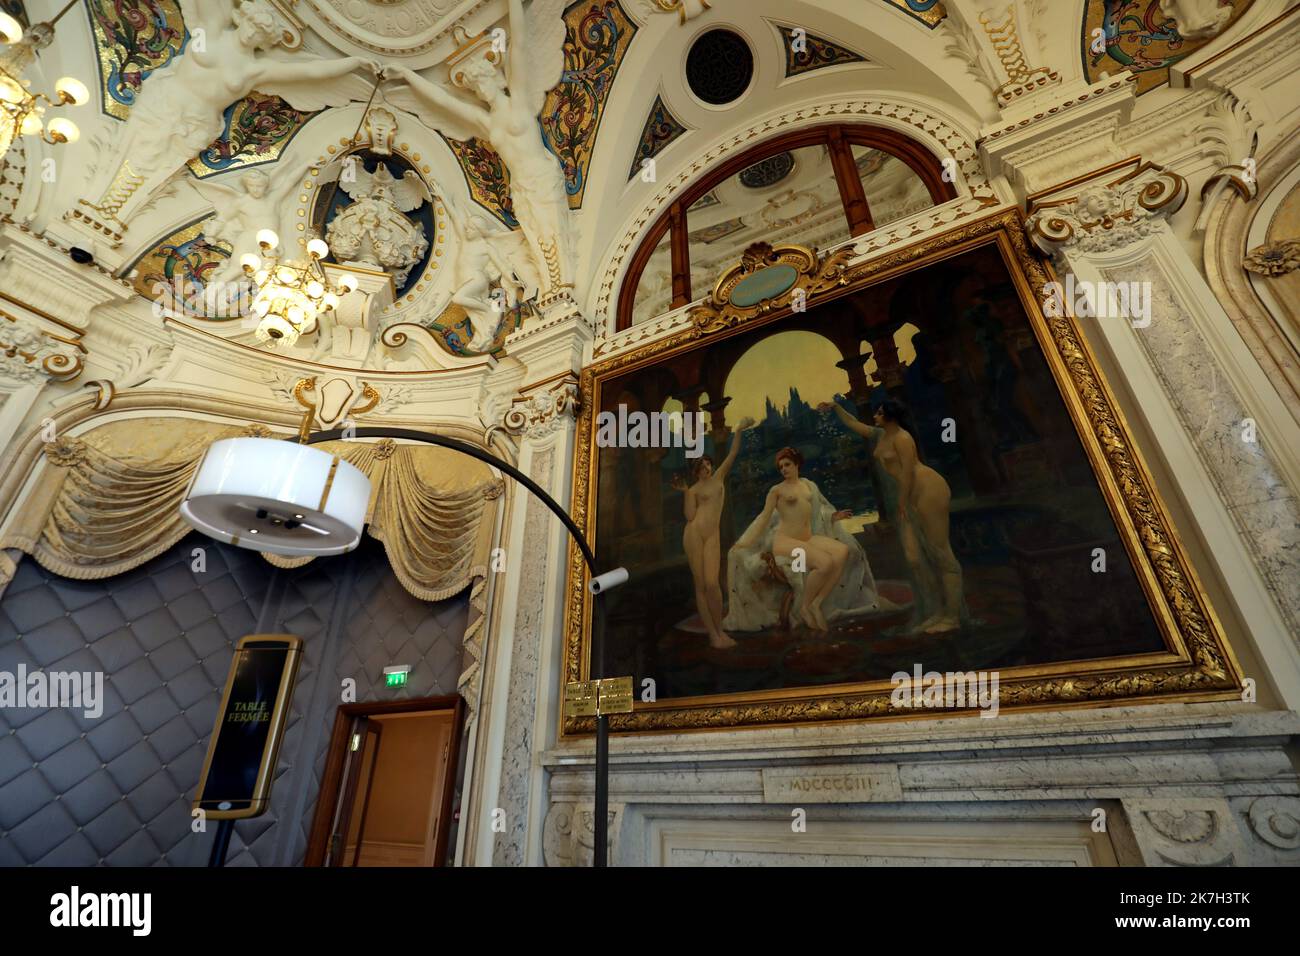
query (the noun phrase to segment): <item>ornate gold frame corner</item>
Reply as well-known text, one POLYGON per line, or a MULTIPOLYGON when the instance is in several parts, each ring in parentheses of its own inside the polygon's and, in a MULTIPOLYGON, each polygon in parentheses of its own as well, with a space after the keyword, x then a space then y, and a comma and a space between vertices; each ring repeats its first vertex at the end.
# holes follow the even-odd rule
MULTIPOLYGON (((1241 699, 1242 672, 1136 447, 1116 400, 1073 316, 1047 316, 1036 293, 1056 277, 1027 239, 1024 214, 1009 208, 854 266, 848 248, 820 257, 804 246, 780 246, 757 250, 722 274, 709 299, 691 311, 691 327, 587 367, 581 374, 581 393, 587 397, 579 415, 574 463, 573 514, 596 549, 596 422, 603 381, 697 347, 704 336, 725 336, 789 315, 796 289, 803 289, 808 308, 984 245, 996 245, 1005 262, 1165 642, 1165 650, 1131 656, 1011 668, 1000 672, 999 708, 1024 709, 1241 699), (800 274, 792 286, 779 295, 741 309, 730 302, 730 292, 743 277, 774 261, 794 265, 800 274)), ((610 728, 617 733, 673 732, 863 719, 921 719, 954 715, 952 709, 900 710, 891 703, 892 683, 884 680, 862 684, 796 688, 636 703, 632 713, 611 715, 610 728)), ((571 543, 566 587, 563 681, 585 680, 589 675, 591 608, 585 564, 576 546, 571 543)), ((564 717, 562 737, 594 733, 594 717, 564 717)))

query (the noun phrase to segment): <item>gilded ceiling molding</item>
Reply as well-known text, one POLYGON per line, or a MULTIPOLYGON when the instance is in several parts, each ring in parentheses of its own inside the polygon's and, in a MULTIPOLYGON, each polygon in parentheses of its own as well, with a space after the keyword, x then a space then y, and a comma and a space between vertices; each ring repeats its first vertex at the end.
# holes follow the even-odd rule
POLYGON ((1015 2, 1009 2, 1000 20, 993 19, 983 12, 979 13, 979 21, 1007 77, 1006 81, 994 90, 999 106, 1004 108, 1018 98, 1035 93, 1048 86, 1060 84, 1060 74, 1046 66, 1031 67, 1025 57, 1018 30, 1018 16, 1015 2))
POLYGON ((1069 246, 1086 253, 1104 252, 1120 248, 1154 233, 1165 220, 1181 208, 1188 196, 1187 182, 1180 174, 1154 163, 1135 161, 1134 168, 1121 177, 1107 183, 1090 187, 1073 197, 1032 204, 1026 228, 1031 241, 1044 253, 1054 255, 1069 246))
MULTIPOLYGON (((1142 94, 1166 84, 1171 66, 1209 43, 1216 34, 1203 32, 1194 37, 1180 35, 1177 18, 1164 12, 1171 4, 1171 0, 1129 0, 1121 3, 1114 0, 1087 0, 1084 10, 1080 38, 1080 47, 1084 76, 1090 84, 1102 79, 1103 72, 1112 75, 1123 69, 1137 76, 1137 94, 1142 94)), ((1253 0, 1229 0, 1232 9, 1228 18, 1217 23, 1216 32, 1226 29, 1251 7, 1253 0)), ((1186 7, 1179 0, 1172 5, 1186 7)))

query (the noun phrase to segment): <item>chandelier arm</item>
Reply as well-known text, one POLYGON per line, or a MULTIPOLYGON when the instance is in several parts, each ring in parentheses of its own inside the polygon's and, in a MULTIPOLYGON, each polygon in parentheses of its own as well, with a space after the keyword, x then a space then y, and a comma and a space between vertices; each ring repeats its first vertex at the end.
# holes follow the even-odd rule
MULTIPOLYGON (((400 438, 448 448, 470 456, 499 469, 521 484, 551 510, 562 522, 579 547, 590 572, 594 578, 597 574, 594 554, 581 530, 565 510, 545 491, 523 472, 487 451, 469 443, 441 435, 412 429, 379 427, 360 427, 346 430, 350 437, 375 437, 400 438)), ((338 428, 314 433, 304 437, 296 435, 283 440, 303 444, 312 444, 341 439, 346 429, 338 428)))

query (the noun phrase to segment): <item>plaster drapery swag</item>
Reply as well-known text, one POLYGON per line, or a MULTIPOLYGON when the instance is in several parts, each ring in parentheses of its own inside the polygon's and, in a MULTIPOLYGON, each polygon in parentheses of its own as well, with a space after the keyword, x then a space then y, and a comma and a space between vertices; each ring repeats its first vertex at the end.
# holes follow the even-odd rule
MULTIPOLYGON (((0 545, 28 553, 48 570, 73 579, 101 579, 125 572, 166 551, 191 531, 177 510, 203 453, 214 440, 243 435, 271 436, 265 426, 234 427, 199 421, 170 418, 118 420, 78 438, 63 438, 45 445, 46 468, 16 523, 0 545)), ((447 449, 397 444, 386 438, 376 443, 335 441, 315 446, 350 461, 371 478, 372 495, 367 515, 370 535, 382 542, 396 577, 411 594, 427 602, 446 599, 487 574, 496 505, 504 487, 486 465, 447 449)), ((311 559, 264 556, 279 567, 299 566, 311 559)))

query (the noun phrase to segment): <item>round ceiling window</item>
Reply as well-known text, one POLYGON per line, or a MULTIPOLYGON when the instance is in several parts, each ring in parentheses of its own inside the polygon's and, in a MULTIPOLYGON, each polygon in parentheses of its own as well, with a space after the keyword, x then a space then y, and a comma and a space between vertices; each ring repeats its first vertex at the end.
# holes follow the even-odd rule
POLYGON ((725 105, 738 99, 750 85, 754 68, 753 54, 745 40, 735 32, 724 29, 714 29, 702 34, 691 47, 686 60, 686 79, 691 90, 700 100, 712 105, 725 105))

